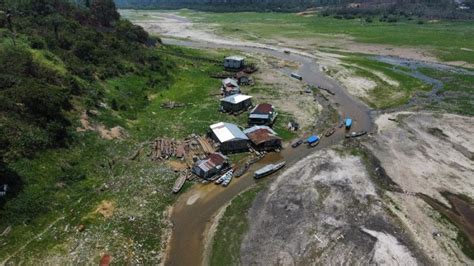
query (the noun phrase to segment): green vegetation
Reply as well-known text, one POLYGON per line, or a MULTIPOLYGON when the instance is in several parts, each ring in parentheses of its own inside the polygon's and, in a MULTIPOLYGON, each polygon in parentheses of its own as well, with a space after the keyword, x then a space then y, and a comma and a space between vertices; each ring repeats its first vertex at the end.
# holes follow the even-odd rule
POLYGON ((342 60, 346 62, 345 67, 354 70, 356 75, 367 78, 374 82, 378 85, 368 93, 368 97, 364 98, 364 99, 372 108, 383 109, 400 106, 407 103, 413 97, 416 92, 431 90, 431 87, 418 79, 399 72, 394 71, 391 65, 373 60, 365 56, 359 55, 350 55, 342 60))
POLYGON ((114 12, 106 9, 100 20, 96 20, 97 5, 103 1, 106 7, 108 0, 95 0, 90 8, 78 7, 64 1, 48 1, 47 8, 32 1, 0 3, 0 11, 12 7, 11 27, 5 12, 0 12, 0 28, 0 118, 0 184, 9 183, 8 197, 0 200, 0 232, 9 227, 13 228, 6 237, 0 237, 0 258, 5 259, 12 255, 10 263, 47 263, 49 258, 68 254, 70 261, 97 263, 103 251, 111 252, 116 263, 129 263, 132 250, 136 259, 143 263, 156 263, 161 246, 161 236, 165 227, 164 209, 173 202, 176 196, 169 192, 177 175, 166 167, 151 161, 145 156, 149 151, 148 141, 158 137, 182 138, 192 133, 204 134, 210 124, 223 120, 245 125, 247 116, 230 116, 218 112, 219 101, 218 90, 221 81, 208 77, 222 68, 214 62, 224 55, 220 52, 208 53, 197 50, 172 47, 147 48, 148 43, 156 43, 142 29, 117 18, 114 12), (122 126, 127 134, 123 139, 105 140, 94 130, 76 131, 83 126, 79 120, 81 113, 88 113, 88 121, 92 127, 100 126, 105 130, 117 126, 122 126), (183 108, 163 109, 160 104, 171 101, 186 104, 183 108), (104 201, 110 203, 109 217, 97 211, 104 201), (69 254, 72 248, 87 257, 69 254), (131 156, 141 150, 139 156, 132 160, 131 156))
POLYGON ((448 71, 442 71, 431 69, 420 69, 421 72, 426 75, 442 81, 444 84, 443 88, 438 93, 441 101, 429 104, 428 107, 434 110, 445 110, 449 112, 472 116, 474 115, 474 75, 455 73, 448 71))
POLYGON ((213 240, 212 253, 210 259, 210 265, 240 265, 240 247, 244 234, 248 229, 248 220, 247 215, 252 203, 257 195, 262 189, 262 184, 257 186, 241 194, 232 200, 231 204, 227 207, 223 216, 220 220, 213 240))
POLYGON ((348 39, 353 38, 358 42, 391 45, 399 47, 417 47, 431 50, 443 60, 448 61, 463 61, 474 64, 474 29, 472 21, 439 21, 420 24, 413 20, 403 19, 395 23, 386 22, 375 19, 370 23, 361 18, 349 20, 343 20, 317 14, 310 16, 301 16, 291 13, 266 13, 244 12, 236 16, 230 16, 225 13, 216 13, 181 11, 181 14, 187 16, 200 23, 213 23, 218 25, 218 33, 224 36, 233 36, 250 40, 258 39, 263 40, 286 38, 290 39, 321 40, 326 43, 335 38, 340 43, 342 35, 348 39))
MULTIPOLYGON (((450 18, 459 19, 472 17, 470 10, 462 10, 458 9, 458 4, 450 0, 386 0, 382 1, 364 0, 296 0, 291 1, 285 0, 268 0, 264 1, 258 0, 191 0, 116 0, 116 3, 122 8, 149 9, 170 9, 189 8, 217 12, 231 12, 248 11, 271 12, 269 11, 282 12, 312 10, 316 8, 323 9, 324 13, 328 15, 333 14, 341 18, 350 19, 359 16, 365 16, 369 17, 378 14, 384 14, 388 17, 388 21, 395 21, 399 17, 419 17, 442 18, 450 18)), ((464 0, 464 5, 474 8, 474 0, 464 0)))

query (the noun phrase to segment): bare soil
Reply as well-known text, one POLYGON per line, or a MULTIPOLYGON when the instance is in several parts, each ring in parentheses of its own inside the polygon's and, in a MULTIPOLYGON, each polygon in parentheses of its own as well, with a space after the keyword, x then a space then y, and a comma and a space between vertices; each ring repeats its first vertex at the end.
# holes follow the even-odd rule
POLYGON ((277 178, 268 190, 258 196, 248 215, 250 226, 249 232, 245 236, 241 248, 241 261, 243 265, 263 265, 354 264, 375 264, 382 263, 394 265, 412 265, 421 261, 410 248, 408 239, 398 227, 387 211, 383 202, 371 181, 363 163, 359 157, 348 155, 342 155, 333 150, 321 150, 290 168, 277 178))
POLYGON ((127 133, 123 127, 117 126, 110 129, 106 128, 104 125, 91 123, 88 115, 85 111, 81 116, 80 119, 81 127, 79 127, 75 130, 78 132, 93 131, 98 132, 100 136, 104 139, 110 140, 117 139, 123 139, 127 137, 127 133))
POLYGON ((460 244, 456 241, 458 229, 451 223, 447 222, 440 213, 415 195, 421 193, 437 200, 447 206, 451 206, 449 201, 441 193, 447 191, 451 193, 464 195, 474 199, 474 142, 472 138, 474 131, 474 118, 448 114, 400 112, 401 113, 385 114, 380 116, 375 120, 379 131, 366 145, 380 161, 387 174, 400 186, 405 193, 387 193, 390 209, 398 218, 427 256, 440 265, 470 264, 474 263, 462 253, 460 244), (387 120, 395 118, 398 122, 387 120))

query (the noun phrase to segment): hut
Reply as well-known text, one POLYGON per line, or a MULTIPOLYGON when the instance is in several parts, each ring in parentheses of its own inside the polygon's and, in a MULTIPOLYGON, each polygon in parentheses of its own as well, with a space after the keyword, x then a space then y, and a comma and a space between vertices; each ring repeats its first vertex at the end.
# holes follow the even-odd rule
POLYGON ((235 125, 230 123, 220 122, 210 126, 211 131, 210 132, 211 138, 218 143, 220 151, 224 153, 231 153, 242 152, 247 151, 249 147, 248 138, 242 131, 239 127, 235 125))
POLYGON ((254 126, 243 131, 249 139, 255 149, 261 151, 267 151, 274 150, 278 149, 282 147, 282 140, 270 127, 266 126, 254 126))
POLYGON ((241 91, 237 80, 229 78, 225 78, 227 79, 222 80, 221 93, 222 95, 227 96, 235 94, 239 94, 241 91))
POLYGON ((224 59, 224 69, 239 70, 245 67, 245 58, 240 56, 229 56, 224 59))
POLYGON ((220 100, 221 102, 221 109, 223 112, 232 113, 236 113, 241 111, 248 110, 252 105, 252 96, 245 95, 241 94, 234 94, 236 95, 231 95, 220 100))
POLYGON ((220 153, 210 153, 205 159, 197 161, 195 165, 192 168, 192 172, 196 175, 204 179, 208 179, 219 173, 229 165, 229 162, 227 157, 220 153))
POLYGON ((249 115, 248 122, 249 126, 256 125, 266 125, 271 126, 274 122, 278 114, 275 110, 273 105, 266 103, 261 103, 263 104, 259 104, 252 109, 249 115))

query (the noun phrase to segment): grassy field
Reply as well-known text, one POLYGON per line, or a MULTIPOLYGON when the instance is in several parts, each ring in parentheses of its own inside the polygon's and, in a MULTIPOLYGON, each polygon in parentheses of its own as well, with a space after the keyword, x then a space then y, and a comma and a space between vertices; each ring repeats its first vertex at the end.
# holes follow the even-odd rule
POLYGON ((210 259, 210 265, 216 266, 223 265, 240 265, 240 247, 244 234, 248 229, 247 212, 258 193, 262 190, 263 186, 259 185, 241 194, 232 200, 231 204, 227 207, 223 216, 220 220, 213 242, 211 258, 210 259))
POLYGON ((420 92, 426 92, 431 90, 431 86, 413 77, 394 71, 391 65, 373 60, 363 55, 351 55, 347 55, 347 56, 343 61, 345 67, 354 71, 355 75, 367 78, 374 82, 378 85, 368 93, 368 97, 364 97, 363 100, 373 108, 384 109, 395 107, 408 103, 415 93, 420 92))
POLYGON ((343 36, 352 38, 357 42, 392 45, 402 47, 414 47, 425 48, 434 52, 444 61, 465 61, 469 63, 474 63, 474 21, 434 21, 418 24, 418 20, 403 19, 395 23, 379 22, 376 17, 371 24, 362 19, 343 20, 318 15, 305 17, 290 13, 263 13, 245 12, 232 15, 225 13, 197 12, 184 10, 179 13, 201 23, 212 23, 217 26, 220 34, 240 37, 249 40, 258 40, 273 39, 281 37, 296 39, 328 39, 335 38, 339 39, 343 36))
POLYGON ((422 69, 421 72, 428 76, 439 79, 444 83, 444 86, 439 93, 443 96, 441 101, 429 104, 428 108, 435 110, 444 110, 448 112, 464 115, 474 116, 474 76, 460 73, 454 73, 443 71, 439 71, 431 69, 422 69))
POLYGON ((12 230, 7 237, 0 237, 0 258, 6 258, 10 255, 15 254, 11 261, 18 263, 50 262, 53 257, 69 254, 70 261, 81 262, 97 262, 100 257, 89 257, 107 252, 114 257, 114 263, 131 263, 133 258, 142 263, 156 262, 161 244, 161 235, 165 226, 164 210, 177 198, 169 191, 177 175, 165 165, 150 161, 146 156, 149 150, 147 142, 157 137, 182 138, 192 133, 204 134, 210 124, 221 121, 235 122, 245 127, 246 114, 236 117, 218 113, 220 80, 209 78, 209 73, 222 70, 220 65, 204 60, 190 60, 190 56, 218 59, 223 58, 219 52, 208 53, 203 51, 173 47, 160 47, 156 53, 172 52, 178 55, 168 55, 176 67, 173 72, 173 81, 166 87, 155 86, 162 77, 154 72, 124 76, 102 82, 103 96, 107 108, 98 108, 99 114, 90 117, 92 123, 101 123, 108 127, 120 125, 127 131, 128 137, 123 140, 103 140, 94 132, 75 133, 77 143, 67 148, 45 151, 30 159, 23 159, 11 164, 12 169, 24 177, 22 193, 5 204, 5 213, 12 215, 7 219, 1 219, 0 230, 12 225, 12 230), (160 103, 174 101, 187 104, 184 108, 162 109, 160 103), (98 211, 103 204, 112 214, 109 218, 98 211), (129 159, 140 147, 144 148, 136 160, 129 159))

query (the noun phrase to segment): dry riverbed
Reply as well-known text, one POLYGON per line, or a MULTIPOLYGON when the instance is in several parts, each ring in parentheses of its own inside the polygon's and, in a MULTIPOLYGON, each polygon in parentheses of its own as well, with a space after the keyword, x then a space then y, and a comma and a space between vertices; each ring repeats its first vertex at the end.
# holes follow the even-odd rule
POLYGON ((344 145, 321 151, 299 162, 277 178, 268 189, 259 195, 248 213, 249 229, 241 246, 241 264, 279 264, 288 265, 327 264, 390 264, 407 265, 420 264, 453 265, 474 263, 466 255, 471 247, 469 243, 472 239, 472 217, 474 210, 469 202, 463 203, 463 198, 454 197, 460 205, 452 206, 452 199, 448 201, 445 192, 474 198, 473 158, 474 144, 472 137, 474 130, 474 118, 454 115, 410 112, 380 115, 376 120, 378 131, 372 136, 361 141, 348 141, 344 145), (461 211, 450 210, 461 206, 461 211))

